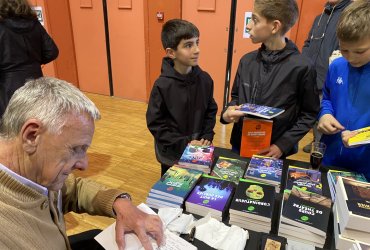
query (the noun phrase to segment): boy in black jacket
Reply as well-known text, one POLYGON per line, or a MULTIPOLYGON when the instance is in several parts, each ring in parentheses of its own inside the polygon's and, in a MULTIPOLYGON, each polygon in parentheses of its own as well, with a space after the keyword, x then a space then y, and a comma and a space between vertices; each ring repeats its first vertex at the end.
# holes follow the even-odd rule
POLYGON ((217 109, 217 105, 213 98, 213 91, 214 87, 212 78, 198 66, 199 51, 199 30, 191 23, 187 21, 178 19, 173 19, 165 23, 162 29, 161 37, 163 46, 166 52, 166 56, 162 62, 162 68, 160 77, 156 81, 151 92, 146 116, 147 126, 154 137, 155 141, 155 150, 157 159, 161 164, 161 175, 165 174, 166 170, 178 161, 186 146, 189 142, 200 145, 210 145, 213 139, 217 109))
POLYGON ((234 122, 231 138, 232 148, 236 151, 240 150, 242 128, 244 114, 238 110, 240 105, 244 103, 251 103, 284 109, 286 111, 273 119, 271 146, 259 152, 260 154, 277 158, 283 158, 297 152, 298 141, 310 130, 314 123, 319 109, 319 100, 316 82, 316 72, 309 59, 301 55, 293 42, 285 38, 285 34, 296 22, 298 15, 298 8, 295 0, 255 0, 252 19, 247 26, 250 32, 250 37, 253 43, 263 43, 260 48, 243 56, 240 61, 234 82, 231 95, 232 99, 222 113, 221 120, 223 124, 234 122))

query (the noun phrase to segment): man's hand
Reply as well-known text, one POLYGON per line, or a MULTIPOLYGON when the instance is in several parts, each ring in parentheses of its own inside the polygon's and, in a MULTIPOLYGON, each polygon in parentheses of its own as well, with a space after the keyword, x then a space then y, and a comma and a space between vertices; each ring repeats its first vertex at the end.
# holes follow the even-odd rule
POLYGON ((346 131, 343 131, 341 135, 343 144, 346 146, 344 147, 352 147, 348 145, 348 142, 349 138, 350 138, 356 135, 357 134, 359 133, 355 131, 344 130, 346 131))
POLYGON ((326 114, 322 116, 319 121, 318 128, 319 131, 325 134, 335 134, 345 129, 331 114, 326 114))
POLYGON ((117 215, 116 222, 116 241, 118 246, 120 250, 124 250, 125 246, 124 234, 127 232, 133 231, 137 236, 141 242, 145 250, 153 250, 150 240, 149 235, 155 238, 158 246, 162 245, 163 241, 163 225, 161 219, 156 215, 150 215, 143 212, 133 205, 129 199, 123 199, 119 198, 113 203, 113 208, 117 215))
POLYGON ((225 112, 224 112, 222 117, 226 122, 231 123, 233 122, 234 123, 238 122, 241 116, 242 117, 246 115, 243 112, 239 111, 240 107, 241 106, 229 106, 225 112))
POLYGON ((279 147, 274 144, 272 144, 269 148, 263 149, 256 154, 261 155, 263 155, 269 157, 280 158, 282 156, 282 152, 279 147))
POLYGON ((202 138, 201 140, 193 140, 189 143, 192 145, 199 146, 208 146, 212 144, 212 142, 208 140, 202 138))

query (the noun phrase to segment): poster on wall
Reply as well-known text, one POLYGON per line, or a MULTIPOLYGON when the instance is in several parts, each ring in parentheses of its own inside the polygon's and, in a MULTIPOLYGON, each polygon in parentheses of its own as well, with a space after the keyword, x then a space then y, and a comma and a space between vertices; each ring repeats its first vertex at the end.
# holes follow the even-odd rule
POLYGON ((243 34, 243 38, 250 38, 250 34, 248 28, 247 30, 247 25, 251 20, 252 16, 252 12, 245 12, 244 25, 243 34))
POLYGON ((40 6, 33 6, 32 8, 33 10, 36 14, 39 22, 44 26, 44 20, 43 16, 42 7, 40 6))

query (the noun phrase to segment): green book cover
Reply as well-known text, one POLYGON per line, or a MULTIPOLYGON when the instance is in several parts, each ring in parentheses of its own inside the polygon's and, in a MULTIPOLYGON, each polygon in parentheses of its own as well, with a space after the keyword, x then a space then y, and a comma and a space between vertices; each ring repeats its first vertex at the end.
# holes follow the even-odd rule
POLYGON ((243 161, 236 159, 223 157, 219 157, 211 173, 212 176, 216 176, 216 177, 230 181, 231 181, 237 184, 239 182, 239 178, 243 177, 243 175, 245 171, 247 163, 243 161))

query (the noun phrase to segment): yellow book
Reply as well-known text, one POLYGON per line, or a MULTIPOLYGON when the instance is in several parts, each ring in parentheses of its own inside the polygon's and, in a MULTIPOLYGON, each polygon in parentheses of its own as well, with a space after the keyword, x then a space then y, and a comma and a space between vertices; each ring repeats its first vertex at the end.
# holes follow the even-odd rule
POLYGON ((370 143, 370 125, 369 127, 365 127, 354 131, 358 132, 357 133, 355 136, 351 137, 348 141, 349 146, 360 145, 366 144, 370 143))

